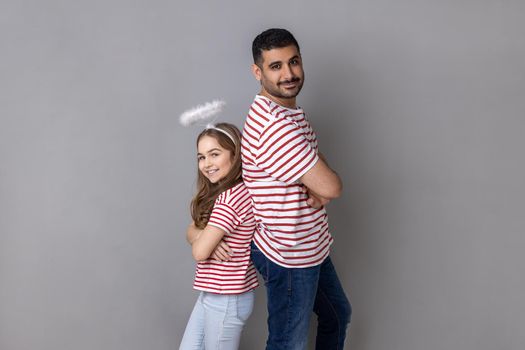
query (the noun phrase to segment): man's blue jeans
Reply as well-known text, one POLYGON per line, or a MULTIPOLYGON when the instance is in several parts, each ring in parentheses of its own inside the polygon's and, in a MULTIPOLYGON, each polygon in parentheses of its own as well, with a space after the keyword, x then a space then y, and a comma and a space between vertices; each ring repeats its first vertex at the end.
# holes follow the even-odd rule
POLYGON ((310 318, 313 310, 318 315, 318 324, 316 342, 316 349, 320 350, 343 349, 346 335, 346 329, 351 317, 351 307, 338 278, 329 256, 319 265, 307 268, 286 268, 272 262, 251 242, 251 258, 256 268, 263 277, 267 292, 268 324, 269 334, 266 350, 302 350, 306 348, 310 318))

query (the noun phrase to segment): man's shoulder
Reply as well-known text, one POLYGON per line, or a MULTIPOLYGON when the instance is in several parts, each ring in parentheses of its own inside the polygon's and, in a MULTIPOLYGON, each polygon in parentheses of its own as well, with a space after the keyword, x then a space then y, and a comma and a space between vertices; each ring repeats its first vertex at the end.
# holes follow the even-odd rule
POLYGON ((272 120, 273 118, 271 104, 271 100, 265 98, 259 95, 257 95, 254 99, 250 107, 248 114, 248 119, 252 119, 261 123, 266 123, 272 120))
POLYGON ((251 105, 249 115, 256 118, 258 117, 260 118, 262 117, 268 119, 268 121, 272 121, 281 119, 291 114, 290 110, 282 106, 268 98, 264 96, 260 95, 256 95, 251 105))
POLYGON ((257 94, 254 98, 251 106, 253 107, 256 106, 259 108, 264 110, 269 113, 270 111, 270 106, 273 102, 272 100, 264 96, 257 94))
POLYGON ((304 111, 301 109, 290 109, 280 105, 268 98, 260 95, 257 95, 250 108, 247 118, 247 122, 262 129, 265 129, 273 125, 285 123, 285 124, 301 122, 305 119, 304 111))

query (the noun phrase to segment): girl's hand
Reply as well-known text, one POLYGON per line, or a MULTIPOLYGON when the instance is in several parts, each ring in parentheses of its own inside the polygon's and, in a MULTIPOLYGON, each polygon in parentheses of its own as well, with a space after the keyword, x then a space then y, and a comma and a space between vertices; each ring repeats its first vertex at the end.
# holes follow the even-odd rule
POLYGON ((227 243, 222 240, 221 240, 214 250, 210 256, 211 259, 221 261, 227 261, 231 260, 231 256, 233 255, 233 251, 227 244, 227 243))

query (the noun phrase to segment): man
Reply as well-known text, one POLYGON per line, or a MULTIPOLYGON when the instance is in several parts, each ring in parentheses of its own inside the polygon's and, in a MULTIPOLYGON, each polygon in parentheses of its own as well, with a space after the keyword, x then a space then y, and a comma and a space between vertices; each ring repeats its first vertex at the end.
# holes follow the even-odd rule
POLYGON ((275 350, 305 349, 310 318, 313 310, 318 316, 316 350, 343 349, 347 326, 350 321, 351 307, 345 295, 329 256, 329 248, 333 240, 329 232, 326 212, 324 205, 341 194, 342 185, 339 177, 329 166, 318 151, 316 136, 303 111, 295 103, 304 81, 304 75, 299 45, 291 33, 283 29, 268 29, 253 40, 252 50, 254 61, 252 72, 261 85, 261 90, 251 106, 243 130, 242 150, 243 178, 254 200, 254 214, 258 225, 252 244, 252 260, 264 280, 267 292, 269 333, 266 350, 275 350))

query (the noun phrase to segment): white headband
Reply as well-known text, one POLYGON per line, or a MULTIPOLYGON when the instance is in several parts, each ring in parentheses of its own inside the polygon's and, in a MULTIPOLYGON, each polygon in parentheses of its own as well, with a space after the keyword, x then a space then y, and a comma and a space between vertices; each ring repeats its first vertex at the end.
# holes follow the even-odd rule
POLYGON ((207 124, 206 129, 206 130, 211 129, 217 130, 217 131, 221 132, 230 138, 234 144, 235 146, 236 144, 234 137, 226 131, 222 129, 216 127, 215 125, 211 124, 207 124))

